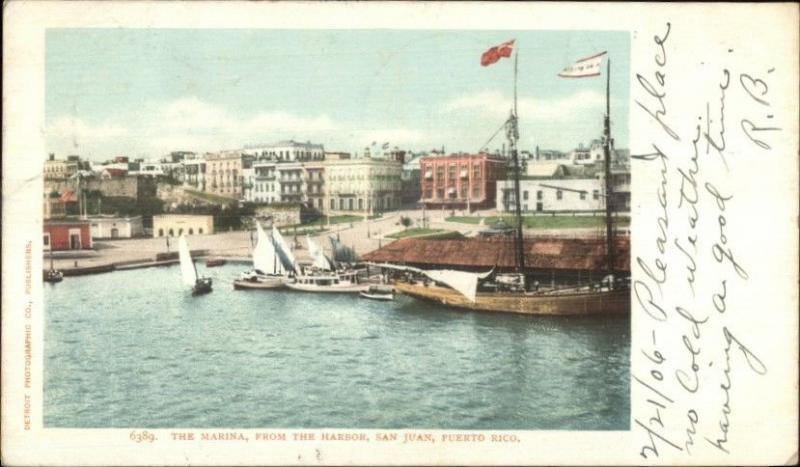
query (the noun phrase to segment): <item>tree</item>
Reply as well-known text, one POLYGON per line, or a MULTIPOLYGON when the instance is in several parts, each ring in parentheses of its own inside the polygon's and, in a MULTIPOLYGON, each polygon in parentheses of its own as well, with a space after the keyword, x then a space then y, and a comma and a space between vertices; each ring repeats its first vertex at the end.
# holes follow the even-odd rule
POLYGON ((412 224, 412 220, 410 217, 402 216, 400 220, 400 222, 404 227, 406 230, 412 224))

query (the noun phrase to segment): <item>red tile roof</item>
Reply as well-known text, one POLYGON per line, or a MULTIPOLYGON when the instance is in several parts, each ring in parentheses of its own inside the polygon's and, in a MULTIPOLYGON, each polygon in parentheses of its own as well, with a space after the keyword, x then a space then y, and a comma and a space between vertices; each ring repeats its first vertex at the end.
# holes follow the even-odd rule
MULTIPOLYGON (((442 240, 409 238, 396 241, 363 256, 364 261, 379 262, 386 262, 424 266, 469 268, 490 268, 496 266, 502 268, 511 268, 515 267, 514 243, 511 237, 494 237, 442 240)), ((537 237, 525 239, 525 255, 526 269, 559 270, 603 270, 605 266, 605 240, 601 238, 569 238, 537 237)), ((630 271, 630 251, 629 238, 620 236, 616 241, 616 270, 621 271, 630 271)))

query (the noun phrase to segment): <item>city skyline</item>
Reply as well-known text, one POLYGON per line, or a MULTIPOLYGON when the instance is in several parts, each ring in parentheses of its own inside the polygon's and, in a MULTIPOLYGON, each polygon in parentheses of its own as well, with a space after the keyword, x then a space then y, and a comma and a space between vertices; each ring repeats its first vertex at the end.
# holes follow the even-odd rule
MULTIPOLYGON (((480 56, 485 50, 513 38, 520 52, 518 90, 521 149, 543 148, 567 151, 601 136, 605 99, 605 69, 600 77, 574 80, 557 77, 558 72, 578 59, 607 49, 612 60, 611 95, 612 134, 618 147, 628 147, 629 37, 626 31, 432 31, 404 30, 282 30, 56 29, 47 31, 46 72, 46 110, 47 150, 62 156, 73 153, 97 161, 120 155, 155 159, 175 150, 208 151, 239 148, 250 144, 292 139, 324 144, 325 150, 359 152, 374 142, 416 151, 445 147, 448 152, 477 152, 504 121, 512 105, 513 57, 485 68, 480 66, 480 56)), ((504 139, 501 131, 488 148, 499 149, 504 139)))

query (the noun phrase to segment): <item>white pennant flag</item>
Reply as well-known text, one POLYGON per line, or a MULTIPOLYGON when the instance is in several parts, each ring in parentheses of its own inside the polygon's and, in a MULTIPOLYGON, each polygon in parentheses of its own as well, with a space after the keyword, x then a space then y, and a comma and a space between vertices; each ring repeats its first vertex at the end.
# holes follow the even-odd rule
POLYGON ((565 78, 582 78, 599 76, 601 72, 601 63, 607 52, 605 51, 579 60, 561 71, 558 76, 565 78))

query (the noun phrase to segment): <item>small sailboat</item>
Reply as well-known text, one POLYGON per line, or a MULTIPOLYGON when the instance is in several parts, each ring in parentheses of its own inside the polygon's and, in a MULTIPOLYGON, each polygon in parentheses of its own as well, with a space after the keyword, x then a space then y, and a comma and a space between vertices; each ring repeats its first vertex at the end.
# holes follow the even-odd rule
POLYGON ((50 269, 44 272, 43 281, 50 283, 55 283, 63 281, 63 272, 59 271, 54 268, 53 259, 53 253, 51 250, 50 255, 50 269))
POLYGON ((284 272, 282 261, 277 253, 275 246, 272 239, 270 239, 257 221, 257 242, 252 254, 253 266, 253 270, 242 273, 237 280, 233 282, 234 289, 271 289, 282 288, 288 279, 284 272))
POLYGON ((375 300, 388 301, 394 300, 394 289, 390 286, 372 285, 365 291, 360 292, 359 296, 363 298, 375 300))
POLYGON ((359 282, 359 272, 354 270, 339 271, 335 270, 332 261, 326 257, 322 248, 307 235, 308 250, 311 256, 312 262, 311 267, 304 270, 302 275, 298 275, 293 282, 287 283, 287 287, 293 290, 308 292, 339 293, 358 293, 368 290, 369 285, 359 282))
POLYGON ((198 277, 196 267, 192 259, 187 241, 185 235, 181 235, 179 239, 179 254, 181 273, 184 284, 191 287, 192 295, 195 296, 212 292, 212 279, 205 277, 198 277))

